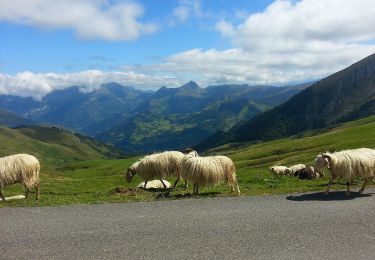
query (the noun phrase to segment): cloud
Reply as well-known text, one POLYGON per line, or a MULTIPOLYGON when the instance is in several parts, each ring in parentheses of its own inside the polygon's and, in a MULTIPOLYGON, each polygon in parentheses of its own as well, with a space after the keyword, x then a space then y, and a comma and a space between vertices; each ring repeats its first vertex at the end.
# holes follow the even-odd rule
POLYGON ((179 6, 173 10, 173 16, 177 18, 178 21, 183 23, 187 21, 190 15, 191 10, 188 7, 184 6, 179 6))
POLYGON ((225 30, 218 29, 225 37, 229 36, 234 45, 250 51, 295 53, 298 52, 318 52, 331 51, 333 46, 343 44, 347 45, 356 44, 360 44, 364 42, 375 38, 375 30, 373 30, 373 24, 375 24, 375 9, 371 0, 316 0, 286 1, 278 0, 267 7, 263 12, 250 15, 245 21, 237 26, 234 33, 228 35, 225 30))
POLYGON ((218 22, 217 22, 215 27, 222 35, 227 37, 229 36, 233 36, 236 32, 233 26, 233 25, 226 21, 222 20, 218 22))
POLYGON ((84 92, 90 92, 99 88, 101 84, 111 82, 117 82, 124 85, 136 87, 140 89, 153 89, 158 88, 163 85, 174 86, 182 84, 179 80, 173 77, 165 76, 151 76, 133 72, 105 72, 98 70, 81 71, 83 72, 61 74, 55 73, 33 73, 29 71, 18 73, 14 76, 5 74, 0 74, 0 94, 23 96, 30 96, 38 100, 54 90, 58 90, 73 86, 78 86, 84 92))
MULTIPOLYGON (((55 89, 60 89, 75 85, 80 86, 85 91, 90 91, 97 88, 103 83, 114 81, 139 88, 157 88, 163 85, 170 86, 178 86, 190 80, 195 80, 202 86, 229 83, 266 84, 281 85, 319 79, 338 71, 371 54, 375 53, 375 31, 372 27, 375 22, 375 10, 372 6, 371 1, 359 0, 304 0, 300 1, 276 1, 267 7, 263 12, 248 15, 238 24, 238 16, 234 17, 235 21, 218 19, 215 29, 232 43, 232 47, 223 50, 213 49, 194 49, 185 51, 159 59, 153 63, 141 65, 124 65, 115 69, 119 72, 105 72, 98 70, 90 70, 81 72, 62 74, 50 73, 40 74, 28 72, 19 73, 15 76, 0 74, 0 93, 35 97, 39 98, 55 89)), ((191 15, 195 16, 202 14, 199 1, 183 1, 179 3, 195 10, 191 15)), ((102 56, 93 57, 93 61, 100 60, 102 56)))
POLYGON ((53 1, 47 0, 30 0, 26 1, 20 0, 14 0, 10 1, 1 1, 0 16, 0 20, 15 23, 50 29, 73 29, 77 36, 83 39, 101 39, 113 41, 125 40, 126 41, 134 40, 144 34, 154 33, 158 27, 152 23, 143 23, 138 20, 143 14, 143 7, 139 4, 132 1, 122 1, 111 5, 109 1, 95 0, 82 0, 78 1, 72 0, 53 1))
POLYGON ((196 19, 198 18, 202 18, 207 14, 203 13, 201 0, 179 0, 179 3, 177 7, 173 9, 172 14, 168 17, 167 21, 170 26, 175 26, 180 23, 187 23, 192 17, 196 19))

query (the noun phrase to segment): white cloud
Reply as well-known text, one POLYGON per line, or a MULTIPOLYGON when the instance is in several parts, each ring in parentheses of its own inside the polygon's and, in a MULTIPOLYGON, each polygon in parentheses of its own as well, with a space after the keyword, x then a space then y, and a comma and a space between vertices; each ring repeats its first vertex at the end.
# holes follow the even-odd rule
MULTIPOLYGON (((103 83, 114 81, 127 85, 143 88, 157 88, 163 85, 170 86, 178 86, 189 80, 195 80, 203 87, 211 84, 234 83, 263 84, 288 84, 292 82, 299 82, 321 78, 338 71, 371 54, 375 53, 375 31, 372 27, 375 23, 375 8, 372 8, 371 1, 359 0, 304 0, 300 1, 276 1, 266 8, 263 12, 249 15, 241 24, 234 25, 227 20, 219 20, 215 28, 233 43, 233 47, 225 50, 210 49, 210 50, 195 49, 182 52, 166 57, 158 63, 132 66, 125 65, 121 68, 121 72, 104 72, 95 70, 66 74, 58 74, 54 73, 38 74, 27 72, 19 73, 15 76, 0 74, 0 94, 30 95, 39 98, 55 89, 59 89, 75 85, 81 86, 86 92, 98 87, 103 83)), ((201 11, 199 1, 182 1, 181 5, 189 6, 190 10, 196 9, 192 15, 197 16, 201 11)))
POLYGON ((179 23, 185 23, 189 21, 189 19, 194 18, 203 18, 204 14, 203 10, 202 9, 202 5, 201 0, 179 0, 179 3, 177 7, 173 9, 172 13, 169 17, 168 20, 168 24, 171 26, 175 26, 179 23))
POLYGON ((91 70, 74 73, 61 74, 55 73, 33 73, 28 71, 19 73, 14 76, 0 73, 0 94, 23 96, 30 96, 36 99, 40 99, 45 95, 53 91, 73 86, 78 86, 84 92, 90 92, 99 88, 101 84, 111 82, 117 82, 124 85, 136 87, 140 89, 147 89, 158 88, 163 85, 172 86, 180 85, 182 82, 175 78, 167 76, 150 76, 133 72, 105 72, 97 70, 91 70))
POLYGON ((217 21, 215 28, 224 36, 233 36, 236 32, 233 26, 233 25, 226 21, 222 20, 218 22, 217 21))
POLYGON ((191 10, 188 7, 184 6, 179 6, 173 10, 173 14, 178 20, 178 21, 183 23, 187 21, 189 18, 191 10))
POLYGON ((97 0, 79 0, 81 1, 69 0, 54 1, 46 0, 13 0, 9 1, 5 0, 1 0, 0 16, 0 20, 16 23, 51 29, 73 29, 79 38, 88 39, 103 39, 112 41, 123 40, 135 40, 143 34, 152 33, 157 30, 156 25, 151 23, 143 23, 138 20, 143 14, 143 6, 132 1, 122 1, 111 5, 109 1, 97 0))
MULTIPOLYGON (((233 43, 237 46, 251 51, 272 52, 307 52, 312 53, 316 51, 324 51, 328 46, 330 50, 332 45, 349 44, 360 44, 365 41, 375 39, 375 31, 372 26, 375 24, 375 13, 374 2, 371 0, 318 0, 284 1, 278 0, 266 8, 264 12, 250 15, 243 23, 238 25, 234 34, 230 35, 233 43)), ((227 36, 224 31, 223 36, 227 36)))

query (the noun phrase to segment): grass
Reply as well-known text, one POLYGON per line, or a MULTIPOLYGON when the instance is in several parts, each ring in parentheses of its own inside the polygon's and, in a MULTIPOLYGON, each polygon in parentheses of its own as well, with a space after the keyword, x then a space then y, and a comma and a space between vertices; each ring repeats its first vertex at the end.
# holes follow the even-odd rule
MULTIPOLYGON (((268 167, 272 165, 289 165, 297 163, 313 164, 314 157, 320 152, 362 147, 375 147, 375 116, 373 116, 327 129, 308 133, 290 138, 255 144, 231 144, 208 151, 211 154, 224 154, 232 158, 235 162, 242 195, 254 195, 277 194, 312 191, 323 191, 328 180, 328 175, 323 179, 309 181, 296 179, 291 177, 285 177, 274 179, 268 174, 268 167)), ((55 164, 45 158, 41 178, 41 201, 35 202, 33 196, 25 200, 0 202, 0 207, 17 206, 51 206, 84 203, 112 203, 121 202, 152 201, 160 199, 177 199, 189 197, 192 191, 191 187, 185 190, 182 183, 175 189, 166 192, 156 191, 152 192, 134 188, 142 180, 136 175, 130 184, 125 182, 123 172, 138 158, 127 158, 129 159, 106 160, 73 161, 62 164, 55 164)), ((210 188, 201 188, 199 197, 234 196, 226 185, 210 188)), ((13 185, 5 189, 6 196, 10 196, 23 193, 20 185, 13 185)), ((345 189, 344 183, 334 185, 332 189, 345 189)), ((356 181, 353 190, 359 186, 361 182, 356 181)))

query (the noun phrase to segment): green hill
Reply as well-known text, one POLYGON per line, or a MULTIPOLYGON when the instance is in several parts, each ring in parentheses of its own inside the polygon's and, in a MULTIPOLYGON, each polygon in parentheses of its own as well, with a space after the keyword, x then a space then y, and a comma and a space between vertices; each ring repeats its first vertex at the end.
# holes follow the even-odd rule
POLYGON ((50 168, 60 167, 69 162, 75 161, 118 158, 124 155, 121 152, 115 148, 101 143, 91 138, 83 136, 78 134, 74 134, 68 131, 54 127, 46 127, 38 126, 22 127, 15 129, 0 126, 0 157, 18 153, 27 153, 35 155, 42 163, 43 167, 45 165, 50 168))
POLYGON ((343 70, 336 73, 320 81, 297 94, 283 104, 257 116, 246 122, 237 125, 227 132, 218 132, 197 146, 197 150, 203 150, 231 142, 238 142, 260 140, 272 140, 296 134, 306 130, 312 129, 323 128, 336 123, 349 121, 375 114, 375 53, 343 70))
POLYGON ((358 120, 332 126, 328 128, 315 131, 305 132, 299 135, 293 136, 289 138, 257 143, 233 143, 214 148, 206 151, 205 154, 223 154, 227 155, 233 159, 241 170, 248 169, 256 169, 265 168, 269 166, 278 164, 283 165, 288 165, 296 163, 301 163, 312 164, 315 157, 318 153, 329 151, 335 151, 365 147, 371 148, 375 149, 375 116, 372 116, 358 120))

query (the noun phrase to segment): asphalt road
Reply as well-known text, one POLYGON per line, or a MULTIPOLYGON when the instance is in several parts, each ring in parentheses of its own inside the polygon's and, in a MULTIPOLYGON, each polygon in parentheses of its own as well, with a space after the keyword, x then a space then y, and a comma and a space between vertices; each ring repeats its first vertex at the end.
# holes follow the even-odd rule
POLYGON ((350 198, 346 198, 343 192, 332 193, 327 197, 320 193, 274 196, 213 198, 205 199, 187 199, 176 201, 163 201, 148 203, 138 203, 99 205, 81 205, 62 207, 34 208, 0 208, 0 259, 226 259, 375 259, 375 189, 368 189, 363 196, 355 192, 350 198))

